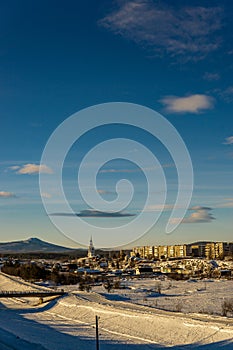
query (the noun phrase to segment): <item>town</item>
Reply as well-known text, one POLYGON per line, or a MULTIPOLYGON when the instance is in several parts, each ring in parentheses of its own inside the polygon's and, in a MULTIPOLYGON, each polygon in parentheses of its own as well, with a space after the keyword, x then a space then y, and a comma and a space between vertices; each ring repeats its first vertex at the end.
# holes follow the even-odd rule
POLYGON ((209 242, 205 241, 182 245, 156 246, 145 246, 135 247, 131 250, 109 251, 99 251, 96 254, 93 242, 91 237, 86 256, 81 257, 63 256, 48 259, 46 255, 35 258, 32 254, 32 258, 16 258, 15 255, 2 256, 0 260, 2 272, 22 277, 22 278, 43 284, 45 283, 54 285, 75 284, 79 283, 82 289, 84 284, 88 290, 91 284, 100 283, 104 283, 110 290, 110 282, 114 285, 119 287, 125 284, 118 282, 125 278, 166 276, 172 279, 180 280, 192 278, 196 277, 201 278, 222 278, 233 279, 233 243, 225 242, 209 242), (118 280, 117 284, 112 282, 118 280))

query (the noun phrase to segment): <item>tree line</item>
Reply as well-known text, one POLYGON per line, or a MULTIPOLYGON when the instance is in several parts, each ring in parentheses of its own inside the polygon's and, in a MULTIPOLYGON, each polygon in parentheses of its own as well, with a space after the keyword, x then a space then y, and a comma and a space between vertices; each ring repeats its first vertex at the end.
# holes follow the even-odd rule
POLYGON ((64 274, 60 273, 55 270, 50 271, 34 263, 21 264, 17 262, 6 262, 2 267, 1 271, 7 274, 20 277, 25 280, 33 282, 42 280, 43 281, 49 280, 53 282, 57 285, 76 284, 80 282, 80 276, 69 273, 64 274))

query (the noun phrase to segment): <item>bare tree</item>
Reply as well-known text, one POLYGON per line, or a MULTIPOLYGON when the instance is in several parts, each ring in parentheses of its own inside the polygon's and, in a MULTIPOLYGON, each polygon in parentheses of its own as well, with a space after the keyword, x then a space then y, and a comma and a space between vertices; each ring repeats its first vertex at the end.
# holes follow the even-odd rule
POLYGON ((233 313, 233 299, 227 299, 229 300, 224 300, 222 304, 222 314, 223 316, 227 316, 228 313, 233 313))

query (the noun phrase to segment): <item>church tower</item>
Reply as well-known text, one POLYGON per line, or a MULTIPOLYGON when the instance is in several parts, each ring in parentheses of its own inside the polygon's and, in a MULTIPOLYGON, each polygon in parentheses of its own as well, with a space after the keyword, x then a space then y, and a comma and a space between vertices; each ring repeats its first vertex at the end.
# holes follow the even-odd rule
POLYGON ((93 258, 91 257, 95 256, 95 251, 92 239, 92 238, 91 236, 88 250, 88 258, 93 258))

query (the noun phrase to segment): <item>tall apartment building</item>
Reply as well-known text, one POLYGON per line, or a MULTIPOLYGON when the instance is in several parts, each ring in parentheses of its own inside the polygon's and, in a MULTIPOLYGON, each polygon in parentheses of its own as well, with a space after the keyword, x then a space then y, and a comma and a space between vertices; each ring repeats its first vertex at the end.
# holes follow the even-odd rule
POLYGON ((135 256, 139 255, 141 258, 145 258, 145 247, 143 246, 139 247, 135 247, 132 249, 131 256, 135 256))
POLYGON ((168 246, 159 246, 159 258, 168 258, 169 255, 168 250, 168 246))
POLYGON ((205 250, 205 255, 207 259, 222 259, 227 256, 233 256, 233 242, 213 242, 207 244, 205 250))
POLYGON ((145 246, 144 249, 144 257, 150 259, 154 258, 154 246, 145 246))
POLYGON ((159 259, 159 247, 158 246, 154 246, 154 257, 155 259, 159 259))
POLYGON ((175 245, 174 248, 175 246, 174 250, 175 248, 175 257, 186 257, 187 255, 187 245, 175 245))
POLYGON ((152 259, 171 258, 178 258, 185 257, 187 254, 187 249, 186 245, 172 245, 168 246, 147 246, 137 247, 133 248, 131 255, 138 255, 142 258, 152 259))
POLYGON ((214 242, 203 241, 199 242, 194 243, 181 245, 147 246, 136 247, 132 249, 131 255, 138 255, 144 259, 158 259, 177 258, 181 258, 189 256, 196 257, 201 257, 209 259, 221 259, 227 256, 233 256, 233 242, 214 242))
POLYGON ((215 259, 215 243, 207 243, 205 249, 205 257, 208 259, 215 259))
POLYGON ((139 246, 141 247, 136 247, 132 249, 131 255, 137 256, 138 254, 141 258, 146 259, 152 259, 157 255, 157 251, 155 246, 139 246))
POLYGON ((206 245, 212 242, 202 241, 201 241, 199 242, 192 243, 187 245, 187 254, 188 256, 197 257, 205 257, 206 245))

